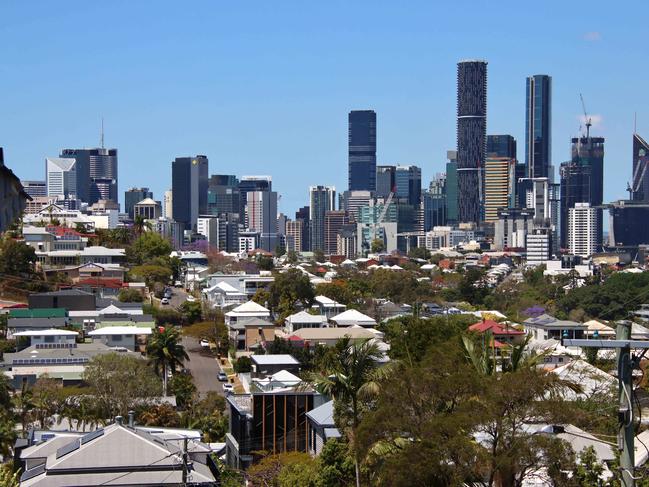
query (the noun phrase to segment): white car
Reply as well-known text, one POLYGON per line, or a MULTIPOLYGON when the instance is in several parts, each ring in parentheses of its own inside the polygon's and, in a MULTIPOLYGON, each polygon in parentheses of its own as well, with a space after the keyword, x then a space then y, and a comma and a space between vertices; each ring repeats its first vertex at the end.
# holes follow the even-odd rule
POLYGON ((199 341, 201 347, 205 348, 209 348, 209 344, 208 340, 204 339, 203 339, 199 341))
POLYGON ((195 302, 196 300, 196 298, 192 295, 188 295, 186 300, 189 302, 195 302))
POLYGON ((223 385, 223 389, 226 394, 230 394, 234 392, 234 388, 232 384, 228 383, 224 383, 223 385))
POLYGON ((161 300, 161 304, 164 305, 168 305, 169 303, 169 299, 167 297, 163 297, 161 300))

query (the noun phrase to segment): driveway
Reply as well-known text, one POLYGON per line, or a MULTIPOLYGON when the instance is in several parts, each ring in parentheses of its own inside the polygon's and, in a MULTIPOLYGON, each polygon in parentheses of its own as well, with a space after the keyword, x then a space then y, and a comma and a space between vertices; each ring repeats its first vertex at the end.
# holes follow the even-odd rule
POLYGON ((217 391, 223 395, 222 383, 218 381, 217 376, 220 368, 214 355, 207 349, 202 348, 197 339, 183 335, 182 343, 191 360, 185 363, 185 368, 191 371, 194 381, 199 393, 203 395, 210 391, 217 391))

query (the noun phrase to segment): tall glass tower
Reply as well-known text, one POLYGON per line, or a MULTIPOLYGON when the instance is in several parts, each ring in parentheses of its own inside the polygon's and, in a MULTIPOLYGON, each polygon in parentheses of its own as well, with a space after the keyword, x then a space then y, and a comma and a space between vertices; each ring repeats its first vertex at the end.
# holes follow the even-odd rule
POLYGON ((348 188, 350 191, 359 190, 376 191, 376 113, 372 110, 362 110, 360 111, 351 111, 348 116, 348 188))
POLYGON ((483 217, 484 175, 484 168, 486 145, 487 85, 487 62, 480 60, 468 60, 459 62, 457 66, 457 153, 458 199, 458 218, 460 222, 472 222, 479 224, 483 217))
POLYGON ((527 78, 526 87, 526 170, 528 178, 535 178, 546 177, 553 181, 554 177, 551 161, 551 90, 552 78, 547 75, 535 75, 527 78))

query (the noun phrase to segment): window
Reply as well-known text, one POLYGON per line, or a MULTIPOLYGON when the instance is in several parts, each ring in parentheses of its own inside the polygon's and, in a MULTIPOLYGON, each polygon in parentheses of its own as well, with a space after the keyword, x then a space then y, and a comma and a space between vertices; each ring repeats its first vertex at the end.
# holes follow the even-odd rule
POLYGON ((54 336, 45 336, 44 338, 44 342, 47 343, 54 343, 54 336))

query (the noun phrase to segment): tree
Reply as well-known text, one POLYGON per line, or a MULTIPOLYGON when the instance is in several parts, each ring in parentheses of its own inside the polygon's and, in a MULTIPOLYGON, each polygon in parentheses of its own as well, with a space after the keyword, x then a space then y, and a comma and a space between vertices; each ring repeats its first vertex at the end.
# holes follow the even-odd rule
POLYGON ((190 373, 174 374, 169 383, 170 392, 176 397, 176 404, 181 409, 185 409, 190 402, 197 391, 197 389, 193 381, 193 379, 190 373))
POLYGON ((178 311, 172 308, 155 308, 154 315, 156 324, 162 326, 182 326, 184 318, 182 314, 178 311))
POLYGON ((88 383, 90 395, 94 397, 96 408, 99 412, 101 418, 112 418, 118 415, 127 416, 129 410, 135 409, 136 406, 160 394, 160 385, 153 372, 144 360, 128 355, 116 353, 110 353, 94 357, 86 366, 83 376, 84 383, 88 383))
POLYGON ((186 301, 179 307, 179 311, 182 313, 185 323, 192 324, 197 322, 201 320, 202 316, 202 307, 200 301, 189 302, 191 301, 186 301))
POLYGON ((161 329, 156 329, 150 338, 147 348, 147 353, 156 373, 163 376, 163 396, 167 395, 167 378, 168 371, 174 372, 177 367, 182 367, 185 360, 189 360, 189 357, 180 341, 180 334, 178 330, 172 327, 165 327, 161 329))
POLYGON ((172 277, 172 273, 169 267, 151 264, 143 264, 132 268, 129 272, 129 276, 132 281, 144 281, 149 288, 153 288, 156 283, 167 284, 172 277))
POLYGON ((142 294, 139 290, 131 288, 124 288, 119 291, 118 298, 120 302, 143 302, 143 298, 142 294))
POLYGON ((291 269, 282 273, 277 273, 274 280, 269 286, 267 298, 267 305, 271 311, 276 312, 280 315, 279 320, 282 320, 287 316, 295 312, 297 304, 306 309, 311 306, 315 297, 314 290, 307 275, 296 269, 291 269))
POLYGON ((319 456, 318 474, 317 483, 318 487, 329 487, 350 486, 354 484, 355 478, 354 458, 349 449, 349 444, 341 440, 333 438, 326 441, 319 456))
POLYGON ((385 249, 385 244, 383 240, 384 239, 376 238, 372 240, 370 249, 372 254, 373 253, 379 253, 384 251, 385 249))
POLYGON ((34 265, 36 261, 35 249, 23 242, 6 237, 0 239, 0 274, 6 274, 12 276, 24 277, 32 274, 34 269, 34 265))
POLYGON ((172 250, 170 242, 157 233, 153 232, 145 232, 138 237, 127 249, 127 257, 128 261, 137 265, 141 265, 150 261, 157 257, 168 258, 172 250))
POLYGON ((146 426, 173 427, 178 427, 180 424, 180 418, 174 407, 169 404, 164 403, 156 405, 149 406, 138 415, 138 420, 146 426))
POLYGON ((211 442, 215 442, 222 441, 229 428, 228 420, 224 413, 226 404, 224 397, 215 391, 209 391, 203 399, 195 399, 190 402, 187 409, 181 416, 181 423, 183 427, 196 428, 202 431, 204 441, 211 442))
POLYGON ((151 231, 152 227, 151 223, 145 219, 142 215, 135 215, 133 225, 132 227, 134 232, 138 237, 142 235, 145 231, 151 231))
POLYGON ((335 301, 348 306, 350 305, 357 304, 362 298, 362 293, 352 287, 349 283, 349 279, 337 279, 330 282, 318 284, 315 289, 315 294, 325 296, 335 301))
POLYGON ((364 401, 374 398, 378 394, 379 388, 379 380, 387 368, 377 368, 377 362, 381 357, 381 353, 376 343, 368 340, 356 342, 351 342, 348 337, 341 340, 338 345, 340 352, 338 359, 326 375, 316 375, 313 379, 314 385, 319 392, 333 397, 335 406, 336 422, 339 428, 347 433, 354 452, 356 476, 356 486, 360 487, 360 460, 359 453, 356 443, 356 434, 365 406, 364 401))
POLYGON ((317 262, 321 262, 319 263, 325 262, 326 258, 325 257, 324 251, 321 249, 314 249, 313 252, 313 259, 317 262))
MULTIPOLYGON (((291 472, 292 475, 295 471, 292 467, 302 468, 306 464, 312 466, 314 462, 308 454, 299 452, 288 452, 279 454, 271 455, 265 457, 260 461, 249 468, 247 472, 252 485, 286 487, 292 487, 298 485, 301 487, 314 487, 313 478, 302 478, 299 480, 306 480, 308 484, 290 484, 282 483, 280 479, 282 472, 291 472)), ((291 480, 290 478, 285 480, 291 480)))
POLYGON ((5 487, 19 487, 20 483, 20 471, 13 472, 10 464, 5 464, 0 467, 0 486, 5 487))
POLYGON ((233 367, 235 373, 249 373, 252 369, 252 362, 250 358, 246 356, 241 356, 234 362, 233 367))
POLYGON ((431 253, 427 248, 423 247, 413 247, 408 254, 409 258, 429 260, 431 256, 431 253))
POLYGON ((33 419, 37 421, 41 429, 47 429, 54 423, 54 415, 60 410, 59 395, 60 386, 57 380, 50 378, 46 375, 42 375, 35 383, 32 388, 33 419))

